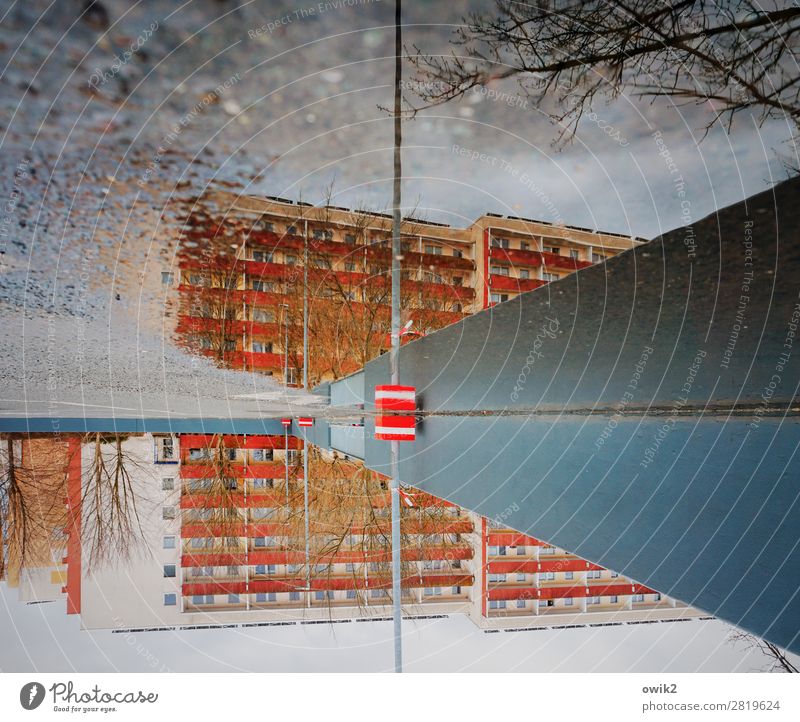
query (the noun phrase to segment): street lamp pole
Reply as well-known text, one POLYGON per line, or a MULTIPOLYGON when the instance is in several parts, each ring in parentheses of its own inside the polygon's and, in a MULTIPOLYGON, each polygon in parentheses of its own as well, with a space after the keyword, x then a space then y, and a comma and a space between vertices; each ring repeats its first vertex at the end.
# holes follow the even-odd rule
MULTIPOLYGON (((391 350, 390 354, 391 384, 399 385, 400 314, 401 259, 402 253, 400 236, 401 230, 401 98, 402 64, 401 0, 396 0, 395 11, 395 83, 394 106, 394 149, 393 210, 391 285, 392 312, 391 317, 391 350)), ((392 587, 395 673, 402 673, 401 556, 399 477, 399 441, 391 441, 391 527, 392 549, 392 587)))

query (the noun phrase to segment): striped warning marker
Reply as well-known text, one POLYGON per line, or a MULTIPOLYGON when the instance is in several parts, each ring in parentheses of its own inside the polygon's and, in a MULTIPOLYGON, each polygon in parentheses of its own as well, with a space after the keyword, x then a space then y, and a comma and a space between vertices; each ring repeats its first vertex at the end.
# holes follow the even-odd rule
POLYGON ((414 411, 416 407, 416 390, 414 386, 391 385, 379 385, 375 387, 375 406, 378 411, 414 411))
POLYGON ((388 416, 375 416, 375 438, 380 440, 411 441, 415 440, 415 416, 389 415, 388 416))
POLYGON ((309 417, 300 417, 297 422, 299 427, 312 427, 314 423, 313 418, 309 417))
POLYGON ((286 418, 282 418, 281 420, 281 424, 285 427, 290 427, 292 422, 291 419, 286 418))

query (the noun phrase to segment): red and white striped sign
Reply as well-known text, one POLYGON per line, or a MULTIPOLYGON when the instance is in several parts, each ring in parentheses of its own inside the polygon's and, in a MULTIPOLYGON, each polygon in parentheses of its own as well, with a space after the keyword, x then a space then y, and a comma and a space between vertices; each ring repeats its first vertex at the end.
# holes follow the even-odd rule
POLYGON ((375 387, 375 406, 378 411, 414 411, 416 407, 416 390, 414 386, 391 385, 380 385, 375 387))
POLYGON ((414 416, 395 415, 375 416, 375 438, 380 440, 415 441, 415 424, 416 420, 414 416))
POLYGON ((314 423, 313 418, 309 417, 300 417, 297 422, 299 427, 312 427, 314 423))
POLYGON ((284 427, 290 427, 292 422, 291 419, 284 418, 280 420, 282 421, 281 422, 284 427))

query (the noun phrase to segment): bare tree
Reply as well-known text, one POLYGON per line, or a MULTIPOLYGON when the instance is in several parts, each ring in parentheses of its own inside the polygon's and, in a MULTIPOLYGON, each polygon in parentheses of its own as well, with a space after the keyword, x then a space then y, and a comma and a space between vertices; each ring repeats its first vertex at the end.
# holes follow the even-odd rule
POLYGON ((729 636, 729 640, 734 644, 740 642, 744 643, 747 649, 751 649, 758 650, 769 659, 766 666, 765 671, 772 672, 799 673, 798 668, 787 655, 786 652, 771 642, 744 631, 736 629, 729 636))
POLYGON ((0 579, 18 574, 24 567, 52 564, 55 557, 60 558, 61 554, 54 551, 63 547, 61 532, 66 524, 66 510, 64 504, 64 472, 66 465, 66 444, 62 439, 49 437, 34 438, 26 434, 8 434, 3 437, 0 452, 0 579))
POLYGON ((137 471, 144 471, 144 464, 125 447, 130 435, 91 433, 84 436, 74 452, 83 456, 83 449, 87 449, 88 459, 82 459, 81 486, 81 524, 83 549, 91 567, 123 562, 131 557, 144 537, 140 506, 144 500, 143 488, 137 486, 134 477, 137 471))
POLYGON ((419 73, 414 87, 426 104, 436 104, 463 96, 475 88, 516 77, 523 95, 547 111, 549 101, 556 103, 550 114, 563 125, 562 135, 573 132, 584 110, 600 95, 610 99, 623 92, 646 96, 665 96, 682 101, 711 104, 717 112, 708 127, 721 120, 729 126, 737 112, 752 108, 760 120, 789 117, 796 126, 800 121, 800 86, 799 59, 800 7, 778 1, 735 0, 723 4, 712 0, 555 0, 525 3, 508 0, 496 0, 496 15, 471 14, 455 32, 456 49, 446 56, 425 54, 416 47, 412 59, 419 73))

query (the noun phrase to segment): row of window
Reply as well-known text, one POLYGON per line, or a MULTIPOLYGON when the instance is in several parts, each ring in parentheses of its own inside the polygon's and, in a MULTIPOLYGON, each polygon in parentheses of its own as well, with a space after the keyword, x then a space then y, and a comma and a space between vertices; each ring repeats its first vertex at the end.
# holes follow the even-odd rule
MULTIPOLYGON (((529 552, 528 547, 522 545, 518 546, 492 545, 488 546, 488 556, 502 556, 513 555, 516 549, 516 555, 525 555, 529 552)), ((555 555, 558 551, 556 547, 548 546, 539 546, 539 555, 555 555)))
MULTIPOLYGON (((228 594, 226 595, 192 595, 191 600, 192 604, 196 606, 221 604, 227 602, 227 604, 244 604, 243 595, 237 594, 228 594)), ((339 592, 331 590, 319 590, 312 592, 312 598, 316 601, 356 600, 358 595, 357 590, 346 590, 339 592)), ((384 589, 374 589, 363 592, 369 599, 386 601, 390 599, 389 591, 384 589)), ((271 592, 253 594, 255 603, 278 602, 278 593, 271 592)), ((444 591, 442 587, 434 587, 424 589, 424 597, 431 597, 442 596, 444 591)), ((175 606, 177 602, 177 595, 173 593, 165 593, 164 598, 164 606, 175 606)), ((300 602, 302 594, 298 591, 289 591, 288 596, 288 601, 300 602)), ((461 587, 447 588, 447 593, 458 596, 462 593, 461 587)), ((410 598, 410 593, 406 590, 403 595, 410 598)))
MULTIPOLYGON (((251 449, 248 456, 248 450, 233 448, 225 448, 225 454, 228 460, 233 461, 239 460, 243 457, 248 457, 250 461, 256 462, 273 461, 275 449, 270 448, 266 449, 251 449)), ((207 448, 190 448, 188 456, 189 461, 203 461, 213 459, 217 453, 217 449, 207 448)))
MULTIPOLYGON (((557 606, 557 601, 561 602, 563 606, 570 607, 575 605, 575 598, 562 598, 561 600, 527 600, 521 599, 515 600, 515 607, 519 609, 527 608, 529 604, 535 604, 540 608, 554 607, 557 606)), ((489 608, 493 610, 508 608, 506 600, 489 600, 489 608)), ((603 597, 598 596, 586 597, 586 605, 598 605, 603 603, 603 597)), ((605 598, 607 604, 619 604, 619 597, 616 595, 612 595, 605 598)), ((632 595, 632 603, 640 603, 645 601, 645 596, 641 594, 632 595)), ((653 594, 653 601, 657 602, 661 600, 661 594, 653 594)))
MULTIPOLYGON (((509 575, 504 573, 490 573, 487 580, 491 583, 504 583, 508 581, 509 575)), ((556 580, 556 572, 538 572, 538 578, 540 582, 556 580)), ((586 572, 586 579, 598 579, 602 578, 602 570, 591 570, 586 572)), ((567 571, 562 573, 564 580, 575 580, 574 571, 567 571)), ((515 577, 517 582, 522 582, 526 581, 529 575, 522 573, 516 573, 515 577)), ((617 572, 610 572, 610 578, 616 578, 619 576, 617 572)))

